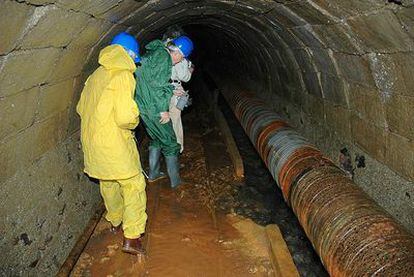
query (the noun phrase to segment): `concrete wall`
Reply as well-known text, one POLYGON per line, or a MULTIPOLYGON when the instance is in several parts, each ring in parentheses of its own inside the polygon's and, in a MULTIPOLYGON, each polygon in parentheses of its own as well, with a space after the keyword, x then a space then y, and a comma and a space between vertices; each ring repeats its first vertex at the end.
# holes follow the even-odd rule
POLYGON ((81 172, 81 154, 76 145, 79 120, 74 110, 83 82, 88 74, 96 68, 99 50, 108 43, 115 33, 126 30, 137 35, 142 44, 160 35, 171 24, 184 25, 195 39, 200 58, 199 63, 223 81, 238 82, 253 89, 278 111, 282 112, 298 127, 336 159, 339 149, 345 145, 354 153, 366 153, 368 167, 357 171, 356 179, 376 200, 413 231, 414 129, 413 121, 414 61, 414 2, 410 0, 395 1, 379 0, 285 0, 281 1, 251 0, 167 1, 99 0, 0 0, 0 195, 2 200, 0 214, 0 251, 9 255, 0 259, 0 268, 5 272, 26 272, 53 275, 62 262, 99 201, 97 187, 86 179, 81 172))

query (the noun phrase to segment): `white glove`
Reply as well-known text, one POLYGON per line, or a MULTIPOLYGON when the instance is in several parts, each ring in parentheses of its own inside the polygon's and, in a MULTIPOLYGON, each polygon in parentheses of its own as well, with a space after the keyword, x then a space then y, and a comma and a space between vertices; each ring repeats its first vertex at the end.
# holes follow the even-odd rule
POLYGON ((170 116, 169 112, 161 112, 160 114, 161 118, 159 122, 162 124, 165 124, 169 122, 170 120, 170 116))

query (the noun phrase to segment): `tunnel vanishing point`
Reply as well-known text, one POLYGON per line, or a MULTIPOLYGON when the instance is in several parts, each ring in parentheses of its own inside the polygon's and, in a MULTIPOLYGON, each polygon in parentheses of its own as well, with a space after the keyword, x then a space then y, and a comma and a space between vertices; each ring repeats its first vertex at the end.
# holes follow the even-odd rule
POLYGON ((161 36, 170 25, 182 26, 195 40, 199 58, 198 66, 212 77, 219 88, 236 87, 253 93, 320 149, 337 165, 341 149, 347 148, 354 164, 354 182, 410 232, 414 230, 414 0, 366 0, 237 0, 231 1, 209 0, 153 0, 147 1, 115 0, 0 0, 0 256, 0 275, 52 275, 56 273, 100 203, 99 188, 82 173, 82 156, 79 144, 79 119, 74 110, 86 77, 97 67, 97 55, 117 32, 126 31, 137 36, 142 45, 161 36), (357 168, 355 158, 365 156, 365 167, 357 168))

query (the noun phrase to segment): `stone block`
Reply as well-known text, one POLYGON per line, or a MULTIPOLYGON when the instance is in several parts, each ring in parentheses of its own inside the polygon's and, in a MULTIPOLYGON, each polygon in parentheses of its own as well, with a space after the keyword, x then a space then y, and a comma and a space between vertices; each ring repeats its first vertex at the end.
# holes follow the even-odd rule
POLYGON ((385 162, 385 160, 387 141, 387 132, 382 128, 376 126, 371 122, 364 120, 353 114, 351 118, 352 137, 355 144, 356 144, 366 151, 373 157, 379 161, 385 162))
POLYGON ((349 0, 345 1, 341 0, 313 0, 311 1, 320 7, 320 8, 337 17, 342 19, 346 18, 350 16, 354 16, 369 12, 375 9, 379 9, 383 7, 386 3, 382 1, 372 0, 366 0, 362 1, 358 0, 349 0))
POLYGON ((307 1, 296 1, 294 2, 285 4, 285 6, 291 10, 293 12, 294 12, 309 24, 314 25, 322 25, 331 24, 333 23, 332 19, 327 16, 319 9, 318 9, 313 5, 307 1))
POLYGON ((280 60, 281 58, 282 63, 288 72, 297 71, 299 71, 301 67, 297 62, 294 52, 290 49, 285 48, 281 48, 279 49, 278 49, 280 60))
POLYGON ((65 10, 54 6, 43 6, 41 7, 37 7, 33 16, 31 19, 34 25, 22 40, 21 45, 23 49, 50 47, 62 47, 68 45, 71 40, 74 39, 85 26, 88 20, 88 16, 84 14, 65 10))
MULTIPOLYGON (((141 21, 142 18, 145 18, 154 13, 154 8, 147 5, 144 5, 139 7, 133 12, 124 20, 123 20, 122 24, 127 26, 136 27, 139 29, 144 29, 144 28, 141 21), (141 24, 136 24, 139 22, 141 24)), ((208 11, 204 10, 206 13, 206 15, 208 15, 208 11)), ((138 32, 130 32, 135 34, 138 32)), ((213 6, 210 8, 214 10, 213 6)))
POLYGON ((20 169, 28 166, 43 155, 46 152, 50 150, 65 138, 65 131, 67 124, 67 113, 61 113, 44 121, 33 124, 22 132, 7 138, 0 142, 0 165, 2 169, 0 172, 0 183, 11 177, 20 169))
POLYGON ((361 46, 367 51, 387 52, 404 51, 408 51, 414 49, 414 42, 403 29, 401 24, 391 10, 384 10, 378 13, 365 15, 348 19, 348 22, 357 38, 361 41, 361 46))
POLYGON ((309 47, 318 48, 325 48, 324 42, 319 37, 314 31, 312 26, 308 25, 304 25, 306 26, 300 26, 290 29, 297 38, 305 45, 309 47))
MULTIPOLYGON (((82 7, 86 6, 91 5, 90 0, 85 1, 81 0, 57 0, 56 3, 58 6, 62 6, 62 7, 71 9, 76 11, 80 11, 82 7)), ((111 8, 112 7, 108 7, 107 10, 111 8)))
POLYGON ((265 15, 267 17, 271 20, 273 21, 277 21, 279 25, 283 26, 287 28, 291 28, 297 26, 301 26, 307 24, 307 22, 305 21, 297 15, 292 11, 283 5, 277 5, 275 9, 272 10, 265 15))
POLYGON ((0 64, 2 64, 0 74, 0 97, 4 97, 35 86, 36 85, 46 82, 46 81, 54 67, 55 62, 61 51, 53 48, 48 48, 42 49, 20 51, 16 51, 11 53, 6 56, 0 57, 0 64))
POLYGON ((399 19, 402 24, 405 31, 413 38, 414 38, 414 5, 412 6, 403 8, 403 9, 398 10, 398 12, 396 12, 396 15, 399 19))
POLYGON ((339 70, 339 74, 345 78, 349 82, 361 84, 367 86, 375 87, 375 83, 371 71, 369 60, 366 56, 351 55, 337 52, 333 52, 333 56, 336 61, 339 70))
POLYGON ((21 152, 21 138, 17 136, 13 136, 1 141, 0 142, 0 166, 2 170, 0 172, 0 183, 2 183, 9 178, 15 174, 19 168, 22 161, 21 152))
POLYGON ((316 68, 313 60, 310 54, 307 50, 303 49, 299 50, 294 50, 293 53, 300 70, 303 72, 309 73, 313 72, 317 72, 317 68, 316 68))
POLYGON ((349 97, 350 107, 353 113, 357 115, 361 118, 367 121, 372 122, 378 127, 384 128, 387 126, 385 114, 385 108, 381 100, 379 93, 375 88, 371 88, 351 83, 349 89, 349 97))
POLYGON ((15 133, 29 126, 33 123, 36 109, 39 92, 39 88, 35 87, 26 91, 21 92, 15 95, 14 95, 0 99, 0 141, 5 137, 15 133))
POLYGON ((390 131, 406 137, 410 139, 414 139, 414 97, 407 97, 398 95, 394 95, 385 103, 386 117, 388 125, 390 131))
POLYGON ((332 105, 334 104, 324 101, 324 107, 327 127, 334 132, 336 137, 337 137, 342 141, 351 141, 352 137, 351 127, 350 122, 350 111, 342 106, 332 105))
POLYGON ((267 37, 276 36, 274 45, 277 45, 281 42, 277 40, 281 40, 285 43, 280 45, 280 49, 286 46, 284 45, 288 45, 290 49, 301 49, 305 47, 305 46, 301 40, 294 35, 290 29, 282 28, 279 30, 274 30, 276 29, 267 32, 267 37))
POLYGON ((76 107, 80 97, 81 92, 84 86, 85 81, 88 77, 88 75, 82 74, 74 79, 74 96, 73 94, 71 105, 69 109, 68 135, 69 134, 70 135, 80 129, 80 118, 76 111, 76 107))
POLYGON ((69 79, 56 84, 41 86, 40 91, 39 104, 36 119, 38 122, 54 114, 59 113, 65 110, 70 106, 72 99, 74 90, 73 85, 73 79, 69 79))
POLYGON ((325 109, 323 100, 319 97, 309 94, 304 94, 304 98, 302 108, 305 113, 310 117, 312 118, 312 121, 316 122, 320 122, 324 123, 325 121, 325 109))
POLYGON ((118 4, 99 16, 99 17, 115 23, 120 21, 126 17, 127 15, 131 14, 131 11, 135 11, 141 7, 146 3, 144 1, 140 2, 132 0, 125 0, 118 3, 118 4))
POLYGON ((295 68, 293 68, 293 66, 295 63, 296 62, 292 62, 292 64, 287 66, 288 67, 283 67, 283 74, 281 74, 281 78, 280 79, 290 85, 295 85, 301 87, 303 84, 301 76, 302 72, 299 70, 295 68))
POLYGON ((112 22, 118 22, 122 21, 125 17, 132 13, 131 12, 131 11, 135 11, 144 5, 145 5, 145 2, 139 2, 132 0, 124 0, 117 5, 106 12, 99 17, 101 17, 106 19, 112 22))
POLYGON ((391 133, 390 132, 387 146, 386 161, 387 165, 400 174, 412 180, 414 179, 414 141, 398 135, 391 133))
POLYGON ((347 85, 344 80, 333 75, 321 72, 320 76, 322 91, 323 98, 335 105, 340 105, 344 107, 348 107, 347 92, 347 85))
POLYGON ((303 73, 302 75, 305 86, 308 92, 309 93, 313 95, 321 98, 323 97, 320 80, 320 73, 303 73))
POLYGON ((88 22, 84 29, 70 42, 69 48, 89 48, 96 44, 108 29, 109 30, 112 24, 106 21, 98 19, 90 18, 88 22))
POLYGON ((380 91, 383 102, 388 101, 393 95, 398 94, 400 95, 409 94, 413 92, 407 93, 406 90, 405 81, 403 78, 403 74, 409 78, 406 73, 402 73, 405 71, 408 73, 412 70, 411 69, 401 68, 401 65, 397 65, 394 59, 395 55, 385 54, 380 54, 371 53, 369 56, 372 73, 375 83, 379 90, 380 91))
POLYGON ((323 72, 328 73, 334 75, 336 75, 336 70, 333 62, 332 59, 327 50, 320 48, 312 48, 308 50, 310 54, 316 67, 318 72, 323 72))
POLYGON ((26 0, 23 2, 25 2, 36 5, 40 5, 51 4, 55 2, 55 0, 26 0))
POLYGON ((57 0, 57 4, 66 8, 72 9, 76 11, 82 11, 90 14, 96 16, 100 15, 108 11, 115 6, 118 5, 121 0, 57 0))
POLYGON ((316 33, 319 38, 326 46, 330 48, 334 51, 350 53, 356 53, 361 52, 357 49, 359 49, 358 42, 354 39, 352 34, 348 27, 342 24, 337 24, 333 25, 318 25, 312 26, 313 31, 316 33))
POLYGON ((290 95, 289 96, 289 100, 290 100, 292 104, 296 105, 301 108, 305 100, 305 96, 307 93, 307 92, 300 88, 291 86, 286 87, 286 91, 288 91, 290 95))
POLYGON ((70 47, 64 50, 63 50, 61 54, 59 59, 57 60, 55 68, 52 73, 49 79, 50 82, 54 82, 74 77, 74 76, 79 75, 84 65, 88 55, 90 49, 80 48, 74 48, 70 47))
POLYGON ((24 29, 27 23, 27 19, 33 11, 35 9, 23 3, 18 3, 14 1, 1 1, 0 16, 0 55, 6 53, 10 52, 16 45, 18 40, 22 35, 24 29))
POLYGON ((21 158, 24 164, 28 164, 40 158, 43 154, 52 149, 60 142, 64 140, 66 136, 66 130, 68 123, 68 113, 64 111, 41 122, 38 122, 27 129, 21 135, 21 141, 19 147, 21 152, 21 158))
POLYGON ((276 4, 277 3, 269 3, 268 1, 258 0, 240 0, 235 3, 235 7, 236 9, 240 9, 241 12, 245 14, 250 14, 254 15, 263 14, 268 12, 274 8, 275 8, 276 4))
POLYGON ((395 69, 390 72, 396 75, 395 92, 402 95, 410 96, 414 96, 414 55, 413 51, 408 53, 400 53, 392 54, 391 56, 393 60, 395 65, 395 69))

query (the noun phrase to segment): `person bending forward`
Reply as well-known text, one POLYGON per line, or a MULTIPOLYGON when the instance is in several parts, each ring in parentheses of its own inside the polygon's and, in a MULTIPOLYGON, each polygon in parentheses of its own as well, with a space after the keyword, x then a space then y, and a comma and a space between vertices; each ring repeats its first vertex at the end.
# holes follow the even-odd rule
POLYGON ((162 152, 165 157, 166 163, 171 185, 174 188, 181 184, 178 158, 180 147, 178 143, 170 120, 169 109, 170 100, 173 94, 174 87, 169 82, 171 75, 172 66, 182 61, 185 56, 184 52, 191 52, 193 45, 191 41, 188 37, 182 36, 177 44, 173 44, 166 48, 161 40, 156 40, 149 43, 146 47, 147 53, 142 57, 141 66, 136 69, 136 78, 137 82, 135 98, 141 111, 141 117, 144 121, 144 125, 151 139, 149 149, 149 181, 152 182, 164 176, 160 171, 160 156, 162 152))

